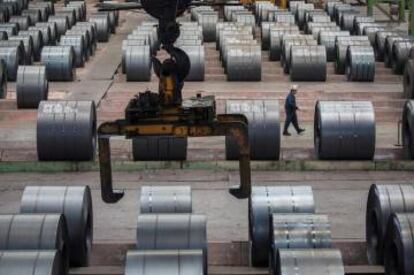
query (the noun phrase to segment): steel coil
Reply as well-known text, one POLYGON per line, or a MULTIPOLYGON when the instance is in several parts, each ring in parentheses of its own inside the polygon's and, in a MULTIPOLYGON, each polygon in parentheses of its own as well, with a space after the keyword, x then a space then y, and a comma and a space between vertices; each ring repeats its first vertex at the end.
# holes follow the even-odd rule
POLYGON ((271 241, 270 238, 270 215, 277 213, 314 213, 315 209, 312 188, 309 186, 257 186, 252 188, 252 192, 249 202, 249 232, 251 243, 251 254, 253 266, 267 266, 269 262, 269 253, 271 241))
POLYGON ((275 28, 271 28, 270 35, 269 57, 270 61, 279 61, 281 57, 282 51, 281 44, 282 46, 283 37, 286 35, 299 35, 299 30, 297 26, 291 27, 281 30, 275 28))
POLYGON ((6 64, 3 59, 2 61, 0 58, 0 99, 3 99, 7 97, 7 69, 6 64))
MULTIPOLYGON (((20 47, 20 44, 24 45, 23 46, 24 52, 23 56, 24 60, 24 64, 29 65, 33 64, 34 56, 33 52, 34 50, 33 40, 31 36, 16 35, 18 36, 13 36, 9 37, 9 41, 14 41, 17 43, 14 45, 20 47)), ((12 42, 7 44, 12 45, 12 42)))
POLYGON ((414 60, 407 60, 406 64, 405 64, 403 80, 404 94, 405 98, 410 99, 414 99, 414 60))
POLYGON ((94 30, 92 25, 88 26, 82 26, 76 25, 68 32, 69 34, 72 33, 84 33, 82 34, 86 37, 84 38, 90 42, 86 43, 88 44, 89 55, 91 56, 94 55, 95 52, 97 48, 97 40, 95 35, 94 30))
POLYGON ((414 211, 414 187, 411 185, 394 184, 396 185, 384 185, 372 184, 369 191, 366 212, 366 231, 367 253, 368 260, 370 264, 377 265, 383 264, 384 260, 384 247, 386 235, 387 224, 392 213, 408 213, 414 211))
POLYGON ((326 50, 327 61, 334 61, 336 57, 335 50, 335 42, 337 37, 349 37, 350 35, 349 31, 337 31, 339 32, 333 31, 320 31, 319 34, 318 39, 318 43, 325 46, 326 50))
POLYGON ((361 23, 375 23, 375 21, 374 17, 370 16, 369 16, 358 15, 354 17, 353 25, 353 29, 355 34, 359 34, 361 35, 363 30, 358 26, 360 22, 361 23))
POLYGON ((89 22, 95 23, 96 25, 96 30, 97 38, 98 42, 108 42, 110 34, 109 18, 108 17, 93 15, 95 16, 93 16, 89 18, 89 22))
POLYGON ((0 250, 57 250, 61 259, 62 269, 67 273, 69 269, 69 245, 66 221, 63 215, 59 214, 15 214, 11 215, 0 215, 0 250))
POLYGON ((342 257, 340 250, 334 249, 280 249, 277 254, 274 268, 274 272, 270 275, 344 275, 345 273, 342 257))
POLYGON ((288 2, 289 4, 289 9, 292 14, 296 14, 299 6, 303 5, 307 2, 303 1, 290 1, 288 2))
POLYGON ((349 4, 343 3, 334 6, 333 18, 335 22, 339 25, 340 24, 340 20, 343 13, 351 13, 355 12, 356 9, 349 4))
POLYGON ((146 161, 157 160, 161 161, 164 160, 185 160, 187 157, 187 138, 179 137, 157 136, 152 136, 150 137, 137 137, 132 140, 133 152, 133 158, 135 161, 142 160, 148 160, 146 161))
POLYGON ((380 31, 376 33, 375 42, 375 47, 376 59, 379 61, 384 61, 385 46, 386 38, 391 35, 396 35, 398 36, 399 34, 393 31, 380 31))
POLYGON ((18 25, 19 30, 27 30, 31 24, 31 20, 29 16, 11 16, 9 22, 15 23, 19 24, 18 25))
POLYGON ((55 11, 55 16, 66 17, 68 20, 69 29, 74 25, 76 24, 76 14, 74 10, 67 10, 63 7, 55 11))
POLYGON ((315 108, 314 131, 314 145, 316 154, 319 159, 328 159, 345 160, 349 159, 356 160, 373 159, 375 151, 375 118, 374 109, 372 103, 368 101, 318 101, 315 108))
POLYGON ((67 17, 65 16, 61 16, 53 15, 55 16, 51 16, 48 18, 48 22, 57 24, 56 25, 57 35, 57 40, 60 39, 60 36, 65 34, 65 33, 69 28, 69 21, 67 17))
POLYGON ((138 39, 133 38, 135 39, 129 39, 123 40, 122 45, 122 58, 121 63, 122 73, 126 74, 125 73, 125 65, 126 49, 130 46, 141 46, 148 45, 149 47, 149 41, 145 39, 138 39))
POLYGON ((15 81, 17 76, 17 70, 19 65, 23 64, 24 58, 16 45, 13 47, 0 47, 0 60, 2 60, 6 63, 7 71, 7 76, 8 80, 13 81, 15 81))
POLYGON ((93 238, 93 217, 91 192, 89 186, 26 186, 23 193, 20 210, 21 213, 57 213, 65 215, 68 230, 69 248, 69 260, 71 266, 87 266, 89 262, 90 254, 93 238))
POLYGON ((335 5, 339 4, 343 4, 342 3, 341 1, 326 1, 325 4, 325 9, 329 16, 330 15, 332 17, 334 13, 334 9, 335 5))
POLYGON ((216 25, 218 22, 218 15, 216 12, 212 12, 204 13, 205 12, 201 13, 198 21, 201 26, 202 26, 204 42, 212 42, 215 40, 216 34, 216 25))
POLYGON ((148 81, 151 79, 151 75, 152 71, 151 72, 152 65, 150 51, 150 47, 146 45, 142 46, 127 46, 125 53, 125 67, 126 77, 127 81, 148 81))
POLYGON ((409 57, 410 52, 412 48, 414 45, 414 40, 410 40, 412 41, 396 41, 393 45, 392 47, 391 64, 392 69, 395 74, 402 74, 404 70, 404 67, 409 57))
POLYGON ((384 56, 384 63, 386 67, 391 67, 392 63, 392 49, 395 42, 404 41, 409 41, 408 37, 404 37, 399 35, 390 35, 389 37, 388 35, 385 41, 384 56))
POLYGON ((412 260, 414 256, 414 252, 413 248, 414 242, 414 214, 410 213, 394 213, 389 219, 385 242, 385 252, 384 259, 385 273, 390 274, 407 275, 414 274, 414 263, 412 260))
POLYGON ((138 215, 137 230, 137 242, 136 246, 137 250, 191 249, 199 249, 203 251, 204 263, 204 270, 207 271, 207 246, 206 223, 206 216, 202 215, 186 214, 183 213, 179 214, 150 214, 138 215))
POLYGON ((37 150, 39 160, 72 160, 76 161, 87 160, 93 160, 95 153, 96 125, 96 114, 94 102, 89 101, 42 101, 39 105, 37 123, 37 150))
POLYGON ((354 28, 354 18, 360 13, 356 11, 355 11, 353 12, 342 13, 339 25, 340 25, 341 29, 347 31, 353 32, 354 28))
POLYGON ((376 35, 377 32, 387 30, 384 27, 380 26, 369 26, 364 28, 364 36, 365 34, 368 38, 370 42, 371 46, 375 47, 375 43, 376 35))
POLYGON ((191 65, 189 73, 186 78, 187 81, 204 81, 205 71, 205 57, 204 46, 193 46, 189 45, 191 46, 180 46, 180 50, 181 48, 188 56, 190 60, 190 65, 191 65))
POLYGON ((60 42, 60 46, 70 46, 73 48, 74 56, 74 65, 77 67, 83 67, 85 63, 86 55, 86 48, 85 41, 82 35, 76 35, 78 36, 73 35, 67 36, 65 35, 61 37, 60 42))
POLYGON ((113 11, 100 11, 96 13, 94 13, 90 16, 95 18, 99 17, 104 18, 106 18, 108 26, 109 32, 111 33, 115 33, 116 27, 116 22, 115 15, 113 11))
POLYGON ((46 70, 44 66, 19 66, 18 68, 16 84, 16 92, 17 108, 37 108, 41 100, 47 100, 48 96, 48 81, 46 75, 46 70))
POLYGON ((83 12, 81 7, 79 6, 72 6, 66 5, 65 7, 61 7, 59 10, 59 11, 63 11, 75 13, 73 14, 75 15, 74 20, 72 26, 78 21, 79 21, 83 20, 82 15, 83 12))
MULTIPOLYGON (((262 24, 268 22, 276 22, 276 17, 278 17, 280 15, 284 16, 285 15, 293 15, 294 17, 294 14, 287 10, 270 10, 268 13, 268 17, 266 22, 264 21, 260 23, 262 24)), ((286 24, 286 23, 287 22, 280 22, 285 20, 283 19, 277 23, 281 24, 280 23, 286 24)), ((296 21, 296 18, 295 21, 292 23, 287 23, 287 24, 291 24, 294 25, 296 21)), ((289 22, 292 19, 288 19, 289 22)))
POLYGON ((89 35, 89 31, 85 30, 77 29, 72 28, 72 29, 67 31, 65 35, 67 37, 75 37, 82 41, 83 46, 84 50, 84 56, 85 62, 88 61, 89 58, 94 52, 92 44, 93 43, 89 35))
POLYGON ((227 53, 227 81, 261 81, 261 50, 259 45, 240 45, 235 47, 230 48, 227 53))
POLYGON ((36 24, 36 27, 40 27, 41 28, 46 27, 50 28, 50 38, 49 45, 55 45, 55 43, 59 38, 60 37, 58 33, 57 26, 58 25, 54 22, 40 22, 36 24))
MULTIPOLYGON (((275 22, 263 22, 261 28, 261 40, 262 50, 269 50, 270 42, 270 31, 271 27, 275 27, 279 24, 275 22)), ((284 22, 283 26, 280 26, 280 28, 290 27, 290 24, 285 24, 284 22)))
POLYGON ((27 29, 30 31, 39 31, 43 34, 42 35, 44 45, 52 45, 54 42, 52 38, 51 28, 48 26, 32 26, 27 29))
POLYGON ((72 81, 74 77, 75 73, 74 68, 74 54, 72 46, 46 46, 42 48, 41 59, 41 63, 46 66, 47 77, 49 81, 72 81))
POLYGON ((348 46, 347 53, 345 69, 348 81, 361 81, 370 82, 374 81, 375 75, 375 54, 373 48, 370 46, 348 46))
POLYGON ((2 7, 0 2, 0 23, 8 22, 9 19, 11 15, 10 16, 9 9, 3 6, 2 7))
POLYGON ((295 23, 295 18, 293 14, 276 14, 274 20, 275 22, 280 23, 288 23, 294 25, 295 23))
POLYGON ((54 275, 60 275, 66 273, 63 268, 60 258, 59 253, 55 250, 41 250, 39 251, 33 250, 31 251, 0 251, 0 274, 14 275, 21 274, 31 274, 54 275))
POLYGON ((336 57, 335 68, 335 72, 338 74, 345 74, 346 66, 346 61, 347 51, 349 46, 370 46, 370 43, 367 36, 352 36, 350 37, 338 37, 336 38, 335 47, 336 57))
POLYGON ((140 194, 140 213, 155 213, 159 214, 166 213, 192 213, 192 203, 191 186, 142 186, 140 194))
MULTIPOLYGON (((241 114, 245 115, 249 122, 248 127, 249 131, 250 153, 251 160, 278 160, 280 153, 280 133, 279 110, 279 104, 277 100, 226 100, 226 114, 241 114)), ((236 141, 231 136, 226 136, 226 160, 239 160, 239 148, 236 141)))
POLYGON ((327 61, 326 56, 326 51, 324 46, 291 46, 291 62, 289 72, 290 70, 290 77, 291 81, 326 81, 327 70, 326 65, 327 61))
POLYGON ((27 36, 32 38, 33 42, 33 56, 35 61, 40 61, 40 59, 41 51, 44 45, 43 35, 42 35, 41 31, 37 30, 29 30, 25 31, 19 31, 19 36, 27 36))
POLYGON ((12 36, 17 34, 17 31, 15 27, 7 26, 1 26, 0 24, 0 31, 2 32, 6 32, 8 37, 12 36))
POLYGON ((314 4, 302 4, 297 7, 297 10, 295 15, 298 26, 302 29, 305 24, 305 15, 306 11, 310 10, 314 10, 314 4))
POLYGON ((309 35, 298 35, 300 36, 292 35, 288 35, 284 36, 281 43, 282 51, 281 57, 280 60, 285 73, 289 73, 291 62, 291 50, 292 46, 314 46, 318 45, 317 41, 313 39, 313 37, 309 35))
POLYGON ((165 274, 188 275, 207 275, 206 271, 203 268, 204 264, 203 252, 200 250, 155 250, 135 251, 131 250, 127 252, 126 258, 125 275, 134 275, 138 274, 145 275, 160 275, 165 274))
MULTIPOLYGON (((405 155, 410 159, 414 159, 414 101, 412 100, 407 100, 405 104, 403 109, 402 120, 402 131, 403 147, 405 155)), ((409 85, 413 85, 411 83, 411 81, 409 85)))
POLYGON ((42 21, 43 18, 48 17, 44 14, 41 13, 46 12, 46 9, 38 8, 34 9, 27 9, 22 11, 21 15, 24 16, 28 16, 30 19, 30 25, 34 25, 35 24, 38 22, 42 21))
POLYGON ((0 31, 0 41, 8 40, 8 37, 7 32, 3 31, 0 31))

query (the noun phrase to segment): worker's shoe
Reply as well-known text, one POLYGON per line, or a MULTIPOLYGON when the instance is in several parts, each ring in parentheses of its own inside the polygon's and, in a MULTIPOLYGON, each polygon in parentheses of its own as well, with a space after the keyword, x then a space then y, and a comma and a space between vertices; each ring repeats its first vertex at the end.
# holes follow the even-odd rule
POLYGON ((297 132, 300 136, 305 130, 306 129, 301 129, 301 127, 297 132))
POLYGON ((291 136, 291 134, 289 132, 285 131, 283 133, 284 136, 291 136))

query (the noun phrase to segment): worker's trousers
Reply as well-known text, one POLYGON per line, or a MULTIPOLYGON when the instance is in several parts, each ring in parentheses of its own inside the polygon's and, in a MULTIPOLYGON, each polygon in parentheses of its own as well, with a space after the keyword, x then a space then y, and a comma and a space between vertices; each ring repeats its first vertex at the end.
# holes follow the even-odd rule
POLYGON ((290 125, 292 123, 296 131, 299 132, 300 126, 299 128, 297 116, 296 112, 286 112, 286 118, 284 126, 284 132, 287 132, 290 125))

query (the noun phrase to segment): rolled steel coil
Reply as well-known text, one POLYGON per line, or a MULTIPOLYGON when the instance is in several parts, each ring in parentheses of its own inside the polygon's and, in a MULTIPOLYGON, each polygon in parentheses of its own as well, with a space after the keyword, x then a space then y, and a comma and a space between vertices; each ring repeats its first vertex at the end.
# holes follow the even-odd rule
POLYGON ((334 17, 333 17, 335 22, 339 25, 340 23, 341 15, 344 13, 351 13, 355 11, 356 9, 352 6, 349 4, 342 3, 344 4, 339 4, 335 5, 334 10, 334 17))
POLYGON ((314 45, 314 46, 318 45, 317 41, 312 38, 314 37, 307 35, 285 35, 281 43, 282 47, 282 52, 280 60, 281 60, 281 65, 284 69, 284 73, 289 73, 291 61, 291 50, 292 46, 309 46, 314 45))
POLYGON ((410 40, 412 41, 395 41, 392 47, 391 64, 392 69, 395 74, 401 74, 403 73, 405 64, 409 57, 410 52, 412 48, 414 45, 414 40, 410 40))
POLYGON ((387 30, 383 27, 381 26, 368 26, 364 28, 364 36, 365 34, 368 38, 372 46, 375 47, 376 32, 381 31, 387 30))
POLYGON ((88 37, 89 37, 90 43, 90 47, 89 47, 91 56, 92 54, 93 56, 97 48, 97 39, 94 27, 93 26, 93 25, 86 26, 79 25, 79 22, 78 24, 74 26, 71 30, 71 32, 81 32, 79 31, 85 32, 85 36, 88 37))
POLYGON ((7 3, 4 2, 0 3, 0 8, 5 9, 7 10, 8 18, 13 15, 16 15, 17 13, 16 6, 11 3, 7 3))
POLYGON ((261 81, 261 50, 259 45, 240 45, 235 47, 230 48, 227 53, 227 81, 261 81))
POLYGON ((274 267, 273 268, 274 273, 270 275, 293 275, 291 274, 300 275, 344 275, 345 273, 341 252, 337 249, 280 249, 277 254, 274 267))
POLYGON ((338 27, 335 22, 308 22, 306 26, 305 33, 310 34, 312 34, 314 28, 325 27, 338 27))
MULTIPOLYGON (((67 3, 66 7, 72 7, 79 8, 79 12, 80 12, 78 21, 83 21, 87 18, 86 17, 87 10, 85 2, 81 1, 69 1, 71 2, 67 3)), ((117 2, 111 1, 103 1, 106 3, 115 3, 117 2)))
POLYGON ((377 184, 372 184, 368 194, 366 216, 366 231, 367 255, 369 263, 375 265, 380 265, 384 263, 384 247, 386 236, 387 225, 390 217, 393 213, 408 213, 414 211, 414 189, 413 185, 407 184, 397 184, 393 185, 389 184, 385 184, 381 185, 377 184))
POLYGON ((342 13, 339 25, 340 25, 341 29, 347 31, 353 32, 354 28, 354 21, 355 17, 360 13, 356 11, 352 12, 342 13))
POLYGON ((391 215, 389 220, 385 242, 385 254, 384 258, 385 274, 392 274, 405 275, 414 274, 414 262, 411 260, 414 256, 413 248, 414 244, 414 214, 410 213, 396 213, 391 215))
MULTIPOLYGON (((236 23, 223 22, 219 22, 216 26, 216 49, 219 49, 219 45, 220 39, 223 34, 223 32, 227 32, 232 31, 233 33, 237 32, 238 33, 244 33, 246 32, 252 34, 251 31, 250 27, 243 26, 242 24, 236 23)), ((262 39, 265 39, 266 34, 263 34, 263 32, 266 32, 266 27, 264 31, 262 27, 262 39)), ((265 28, 267 24, 266 23, 265 28)), ((269 30, 268 27, 267 30, 269 30)))
POLYGON ((1 23, 8 22, 9 19, 11 15, 9 14, 9 10, 6 8, 2 6, 1 7, 1 2, 0 4, 0 21, 1 23))
POLYGON ((54 23, 56 24, 57 36, 57 40, 60 39, 60 36, 65 34, 65 33, 69 28, 69 21, 67 17, 65 16, 59 16, 55 15, 53 16, 49 16, 48 21, 49 22, 54 23))
POLYGON ((63 215, 59 214, 12 214, 10 215, 0 215, 0 250, 54 250, 58 251, 61 258, 62 269, 67 273, 69 269, 69 242, 66 221, 63 215))
POLYGON ((339 32, 333 31, 320 31, 319 34, 318 39, 318 43, 325 46, 326 50, 327 61, 331 62, 335 60, 336 56, 335 49, 335 42, 337 37, 349 37, 350 35, 349 31, 337 31, 339 32))
MULTIPOLYGON (((287 10, 271 10, 268 12, 268 16, 267 21, 262 21, 261 24, 265 23, 266 22, 276 22, 276 17, 280 15, 293 15, 294 17, 294 14, 287 10)), ((293 24, 295 24, 296 20, 295 21, 293 24)), ((291 24, 293 23, 289 23, 287 24, 291 24)), ((277 22, 280 23, 282 22, 277 22)))
POLYGON ((305 15, 306 11, 313 10, 314 10, 314 4, 310 3, 312 4, 303 4, 298 6, 297 9, 296 13, 295 15, 298 26, 302 29, 305 24, 305 15))
POLYGON ((137 242, 136 246, 137 250, 148 250, 183 249, 200 249, 203 253, 204 262, 203 264, 204 272, 207 272, 207 251, 206 216, 180 213, 181 214, 150 214, 138 215, 137 230, 137 242))
POLYGON ((334 9, 335 5, 339 4, 343 4, 342 3, 341 1, 329 1, 325 2, 325 9, 329 16, 330 15, 332 19, 334 13, 334 9))
MULTIPOLYGON (((414 101, 412 100, 407 100, 405 104, 403 109, 402 122, 402 131, 403 147, 405 155, 410 159, 414 159, 414 101)), ((411 82, 410 85, 412 85, 411 82)))
POLYGON ((50 28, 50 36, 49 45, 55 45, 55 43, 58 39, 60 37, 58 33, 57 26, 58 25, 54 22, 40 22, 35 25, 35 26, 41 28, 47 27, 50 28))
POLYGON ((33 56, 35 61, 40 61, 41 53, 44 43, 42 32, 38 30, 28 30, 26 31, 19 31, 19 36, 29 36, 32 38, 33 42, 33 56))
POLYGON ((205 57, 204 46, 180 46, 180 47, 188 56, 190 60, 190 65, 191 65, 189 73, 186 78, 187 81, 204 81, 205 71, 205 57))
POLYGON ((19 30, 27 30, 31 24, 31 20, 29 16, 19 16, 15 15, 17 16, 11 16, 9 22, 15 23, 19 24, 18 25, 19 30))
POLYGON ((67 5, 64 7, 62 7, 58 10, 61 11, 66 11, 74 13, 75 17, 74 16, 74 21, 72 25, 74 25, 77 21, 81 21, 83 18, 82 19, 82 14, 83 12, 81 7, 79 6, 71 6, 67 5))
POLYGON ((27 9, 22 11, 22 16, 28 16, 30 19, 30 25, 33 25, 45 19, 45 22, 47 17, 46 14, 41 14, 46 12, 46 9, 38 8, 36 9, 27 9))
POLYGON ((71 266, 87 266, 89 262, 90 254, 93 238, 93 216, 91 192, 89 186, 26 186, 23 193, 20 210, 21 213, 57 213, 65 215, 68 230, 69 248, 69 260, 71 266))
POLYGON ((72 160, 76 161, 87 160, 93 160, 95 153, 96 125, 96 112, 94 103, 90 101, 42 101, 39 105, 37 123, 37 150, 39 160, 72 160))
POLYGON ((12 36, 17 34, 17 29, 15 27, 9 26, 1 26, 0 24, 0 31, 2 32, 6 32, 8 37, 12 36))
POLYGON ((315 38, 313 39, 318 40, 319 34, 322 31, 327 31, 336 32, 340 31, 340 28, 337 26, 315 26, 317 27, 313 27, 311 32, 309 33, 315 38))
POLYGON ((15 14, 19 14, 23 8, 24 2, 23 0, 3 0, 2 3, 12 5, 14 9, 15 14))
POLYGON ((324 10, 320 9, 312 9, 314 10, 309 10, 305 11, 305 24, 310 21, 311 21, 315 18, 318 22, 319 16, 321 16, 325 18, 321 18, 321 22, 329 22, 331 21, 329 16, 328 16, 324 10))
POLYGON ((142 186, 140 194, 140 213, 155 213, 159 214, 166 213, 192 213, 192 203, 191 186, 142 186))
POLYGON ((227 29, 220 31, 219 38, 216 42, 217 48, 218 49, 222 48, 222 40, 227 37, 229 36, 232 37, 240 35, 246 36, 244 35, 252 35, 251 31, 244 29, 240 29, 236 28, 234 29, 227 29))
POLYGON ((125 64, 126 50, 128 46, 141 46, 148 45, 149 47, 149 43, 148 40, 142 39, 127 39, 122 41, 122 59, 121 61, 122 73, 126 74, 125 73, 125 64))
POLYGON ((149 137, 137 137, 132 140, 133 152, 133 158, 135 161, 140 160, 160 160, 158 161, 167 160, 185 160, 187 156, 187 138, 177 137, 155 136, 149 137))
POLYGON ((288 23, 294 25, 295 23, 295 18, 293 14, 276 14, 275 17, 274 21, 278 23, 288 23))
POLYGON ((24 60, 24 55, 23 57, 17 46, 13 46, 15 47, 0 47, 0 60, 2 60, 6 63, 7 71, 7 79, 11 81, 15 81, 17 76, 17 70, 19 65, 23 64, 24 60))
POLYGON ((27 29, 30 31, 40 31, 42 35, 43 40, 43 44, 46 45, 50 45, 54 43, 54 41, 52 41, 52 37, 51 30, 49 26, 32 26, 27 29))
POLYGON ((51 15, 51 12, 48 7, 44 5, 39 5, 38 7, 37 3, 34 3, 34 5, 29 5, 28 9, 21 12, 23 13, 24 12, 32 18, 32 23, 33 21, 39 22, 46 22, 48 19, 49 15, 51 15), (37 9, 40 13, 40 18, 37 18, 38 14, 38 13, 35 12, 37 9), (40 19, 37 21, 36 20, 36 19, 40 19))
POLYGON ((272 214, 283 213, 315 213, 315 208, 313 194, 311 186, 257 186, 252 188, 252 192, 249 202, 249 232, 251 243, 251 258, 253 266, 267 266, 269 263, 269 253, 271 241, 270 238, 270 219, 272 214))
POLYGON ((42 48, 41 59, 41 63, 46 66, 47 77, 49 81, 73 81, 75 73, 74 68, 74 54, 72 46, 46 46, 42 48))
POLYGON ((48 81, 46 75, 46 70, 44 66, 19 66, 18 68, 16 84, 16 90, 17 108, 37 108, 41 100, 47 100, 48 96, 48 81))
POLYGON ((55 11, 55 16, 66 17, 68 20, 68 29, 69 29, 76 24, 76 12, 73 10, 66 10, 63 8, 60 9, 55 11))
MULTIPOLYGON (((280 153, 280 133, 279 110, 279 104, 277 100, 226 100, 226 114, 242 114, 246 116, 249 122, 249 130, 250 154, 251 160, 278 160, 280 153)), ((239 160, 239 147, 233 137, 226 136, 226 160, 239 160)))
POLYGON ((353 29, 355 34, 358 34, 360 30, 358 24, 361 23, 375 23, 375 18, 371 16, 356 15, 354 18, 353 25, 353 29))
POLYGON ((304 2, 306 1, 289 1, 289 9, 292 14, 296 14, 297 12, 298 7, 306 3, 304 2))
POLYGON ((54 3, 52 2, 33 2, 29 3, 28 9, 39 9, 41 10, 42 20, 43 21, 47 21, 48 16, 54 13, 54 3), (42 10, 43 8, 44 10, 43 12, 42 10))
POLYGON ((279 61, 281 57, 282 51, 281 44, 282 46, 283 37, 286 35, 299 35, 299 30, 296 25, 295 27, 283 29, 283 30, 274 29, 272 28, 270 32, 270 40, 269 55, 269 59, 272 61, 279 61))
POLYGON ((216 34, 216 25, 218 22, 218 15, 216 12, 212 12, 206 13, 202 12, 204 13, 201 13, 198 21, 202 27, 203 33, 204 42, 212 42, 215 40, 216 34))
POLYGON ((99 17, 108 18, 108 24, 110 33, 115 33, 116 31, 116 22, 115 13, 112 11, 99 11, 99 12, 92 15, 92 16, 99 17))
POLYGON ((190 274, 195 275, 207 275, 206 271, 203 268, 204 264, 203 252, 200 250, 146 250, 142 251, 128 250, 126 257, 125 275, 133 275, 137 274, 148 275, 173 274, 180 275, 186 275, 190 274))
POLYGON ((88 60, 90 56, 94 54, 94 48, 92 44, 93 43, 89 34, 89 31, 85 29, 84 30, 71 28, 73 29, 67 31, 65 35, 65 36, 70 37, 80 37, 78 38, 82 41, 84 50, 84 58, 86 62, 88 60))
POLYGON ((150 47, 146 45, 141 46, 127 46, 125 53, 125 69, 126 77, 127 81, 149 81, 151 78, 152 69, 152 65, 150 51, 150 47))
POLYGON ((2 60, 0 58, 0 99, 2 99, 6 98, 7 94, 7 70, 6 63, 2 60))
POLYGON ((22 16, 28 16, 30 19, 30 25, 33 25, 37 23, 38 22, 42 21, 42 10, 40 9, 29 9, 27 10, 23 10, 22 12, 22 16))
POLYGON ((387 67, 391 67, 392 65, 392 51, 394 43, 398 42, 407 41, 412 41, 412 40, 405 36, 387 36, 385 43, 384 62, 385 66, 387 67))
POLYGON ((328 159, 345 160, 349 159, 356 160, 373 159, 375 150, 375 118, 374 109, 372 103, 368 101, 318 101, 315 108, 314 131, 314 140, 315 152, 319 159, 328 159))
MULTIPOLYGON (((261 40, 262 50, 269 50, 270 42, 270 28, 278 26, 280 23, 279 24, 275 22, 264 22, 262 23, 261 32, 261 40)), ((279 27, 282 28, 286 28, 292 25, 283 23, 283 25, 279 27)), ((275 31, 277 30, 279 29, 275 29, 275 31)))
POLYGON ((347 51, 349 46, 370 46, 370 43, 367 36, 352 36, 350 37, 338 37, 336 38, 335 47, 336 57, 335 68, 335 72, 338 74, 345 74, 346 66, 346 61, 347 51))
POLYGON ((326 81, 327 70, 326 66, 327 60, 326 55, 326 51, 324 46, 291 46, 291 60, 289 72, 290 72, 290 79, 293 81, 326 81))
POLYGON ((348 81, 361 81, 370 82, 374 81, 375 75, 375 54, 372 46, 348 46, 347 53, 345 69, 348 81))
POLYGON ((414 99, 414 60, 407 60, 404 70, 403 80, 404 94, 405 98, 410 99, 414 99))
POLYGON ((89 18, 89 22, 95 23, 96 25, 96 30, 97 38, 98 42, 106 42, 109 40, 110 30, 109 21, 108 17, 98 16, 94 16, 89 18))
POLYGON ((0 274, 31 274, 54 275, 60 275, 66 273, 61 262, 60 256, 58 251, 54 250, 33 250, 31 251, 0 251, 0 274))
POLYGON ((3 31, 0 31, 0 41, 8 40, 8 37, 7 32, 3 31))
POLYGON ((15 41, 17 42, 16 46, 17 46, 21 43, 23 46, 24 50, 24 54, 23 56, 24 60, 24 64, 29 65, 30 65, 33 63, 34 57, 34 52, 33 54, 34 49, 33 40, 31 36, 16 35, 18 36, 13 36, 9 37, 9 41, 15 41))
POLYGON ((76 67, 83 67, 85 63, 86 55, 86 50, 87 52, 85 41, 82 35, 76 35, 78 36, 73 35, 67 36, 65 35, 61 37, 60 42, 60 46, 72 46, 74 54, 74 62, 76 67))
POLYGON ((398 33, 394 31, 380 31, 376 33, 375 44, 376 59, 379 61, 384 61, 385 48, 386 38, 389 36, 400 36, 399 33, 398 33))
POLYGON ((325 14, 313 13, 314 14, 310 13, 306 15, 308 16, 308 22, 313 22, 318 23, 316 22, 322 23, 331 22, 331 17, 325 14))
POLYGON ((96 25, 95 23, 85 22, 79 22, 71 29, 75 30, 76 29, 87 30, 89 33, 93 42, 92 44, 95 52, 97 47, 97 43, 98 41, 97 36, 96 25))
POLYGON ((22 40, 17 40, 1 40, 0 43, 0 47, 16 47, 18 52, 19 52, 18 54, 21 58, 19 65, 21 65, 25 64, 25 45, 24 45, 22 40))

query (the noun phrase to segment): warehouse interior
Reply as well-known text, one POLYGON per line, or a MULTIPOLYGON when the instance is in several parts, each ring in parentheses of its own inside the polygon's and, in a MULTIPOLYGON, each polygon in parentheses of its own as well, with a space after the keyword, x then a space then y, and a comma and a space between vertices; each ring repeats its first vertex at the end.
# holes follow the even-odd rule
POLYGON ((198 0, 85 1, 0 0, 0 275, 165 275, 370 275, 414 275, 414 37, 414 6, 410 0, 198 0), (291 125, 286 136, 283 124, 295 114, 303 131, 300 135, 291 125), (285 102, 296 90, 294 108, 285 102))

